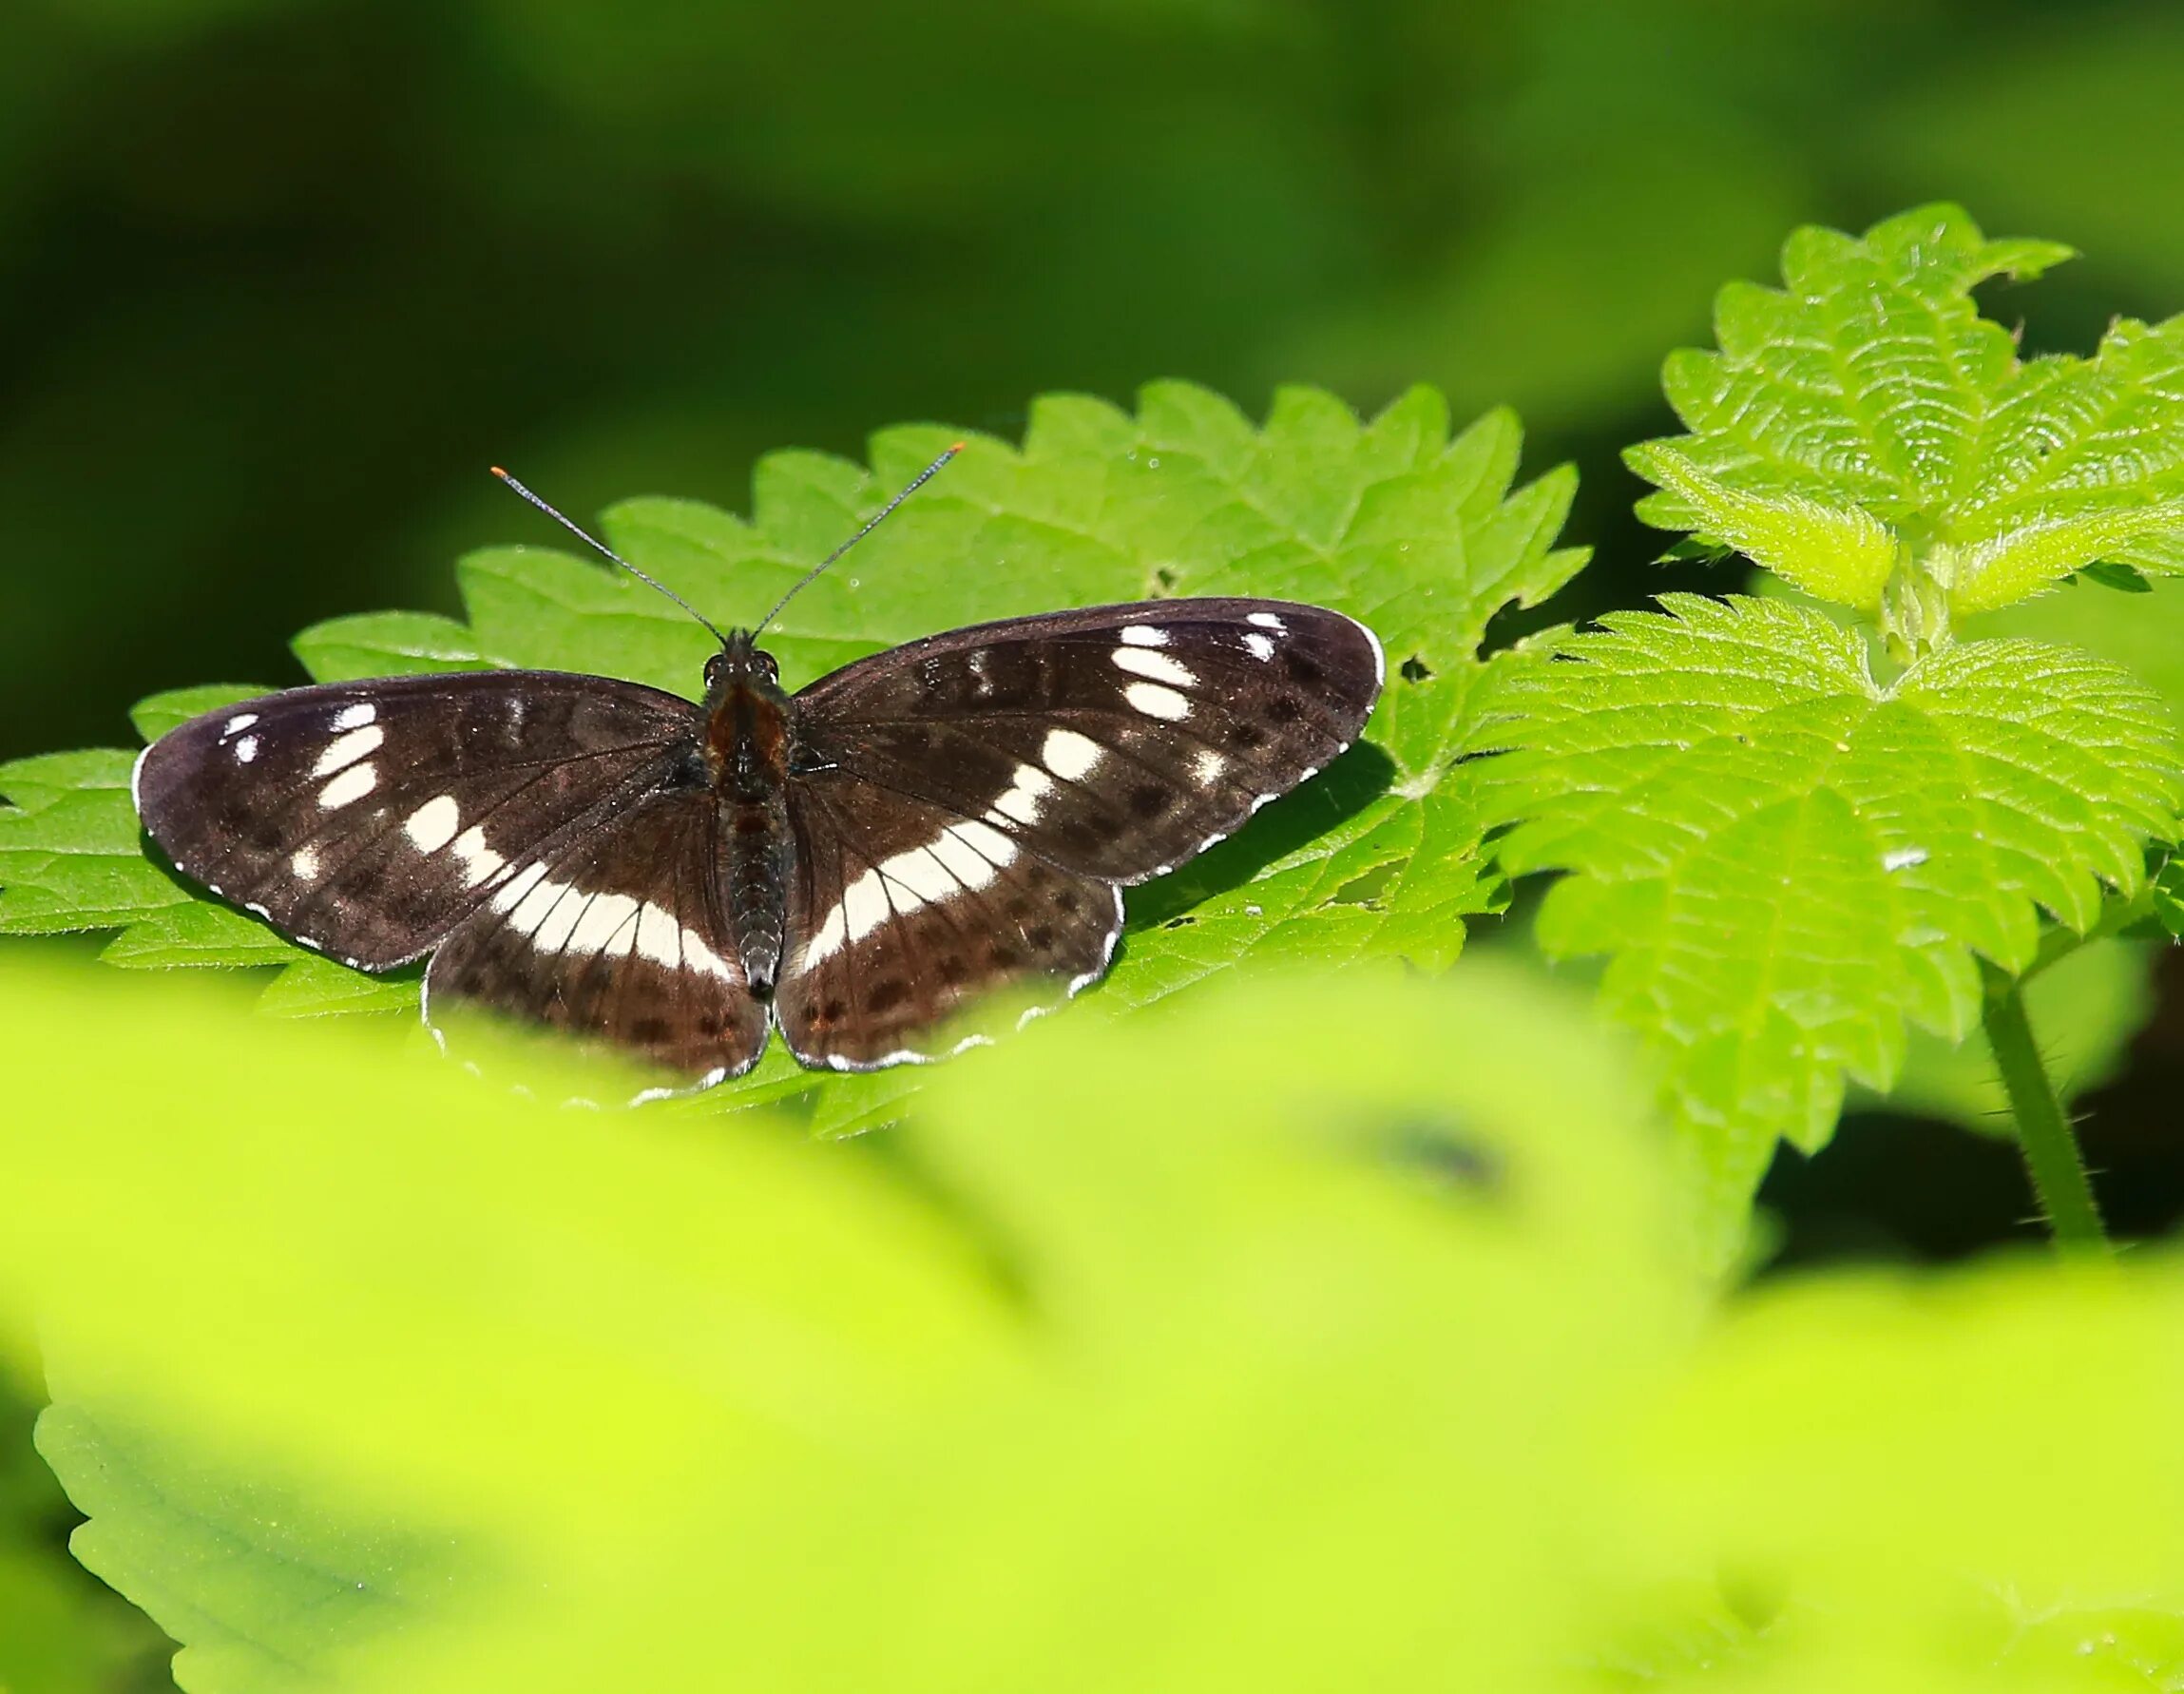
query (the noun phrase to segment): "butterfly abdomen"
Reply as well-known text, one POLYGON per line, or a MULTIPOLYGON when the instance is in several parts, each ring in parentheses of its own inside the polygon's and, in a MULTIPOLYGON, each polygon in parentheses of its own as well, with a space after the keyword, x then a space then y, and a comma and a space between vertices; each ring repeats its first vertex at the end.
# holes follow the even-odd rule
POLYGON ((794 845, 787 802, 791 731, 786 699, 768 676, 747 671, 728 680, 712 705, 706 731, 706 761, 715 774, 720 823, 718 888, 729 927, 737 938, 754 994, 769 997, 778 975, 785 934, 788 880, 793 866, 794 845))

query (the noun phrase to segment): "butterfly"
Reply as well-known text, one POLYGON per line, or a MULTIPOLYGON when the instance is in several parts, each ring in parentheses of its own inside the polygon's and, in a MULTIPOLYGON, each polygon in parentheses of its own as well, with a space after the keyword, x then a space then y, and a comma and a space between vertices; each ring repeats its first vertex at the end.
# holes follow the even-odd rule
MULTIPOLYGON (((1122 888, 1169 872, 1315 774, 1360 734, 1385 677, 1381 644, 1352 618, 1314 606, 1248 598, 1171 598, 1011 619, 932 635, 851 664, 790 695, 754 630, 724 631, 503 473, 530 501, 706 624, 721 645, 704 666, 701 702, 605 676, 516 669, 388 678, 295 688, 204 714, 162 736, 139 758, 131 789, 143 826, 179 870, 298 943, 371 972, 425 957, 424 1015, 437 1029, 450 1002, 570 1030, 637 1055, 685 1087, 708 1087, 752 1067, 776 1028, 803 1065, 856 1071, 945 1056, 956 1015, 1002 989, 1039 1006, 1069 997, 1104 974, 1123 927, 1122 888)), ((810 582, 948 462, 953 447, 804 579, 810 582)))

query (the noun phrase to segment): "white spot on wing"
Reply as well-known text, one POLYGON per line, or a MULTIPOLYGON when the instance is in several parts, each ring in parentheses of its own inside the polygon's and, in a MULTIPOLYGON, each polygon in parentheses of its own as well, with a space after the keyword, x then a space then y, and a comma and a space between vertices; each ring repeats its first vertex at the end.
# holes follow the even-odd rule
POLYGON ((296 876, 305 881, 315 880, 320 873, 320 860, 316 847, 307 845, 296 851, 291 857, 291 867, 296 876))
POLYGON ((1016 844, 1010 837, 984 822, 976 819, 965 819, 949 827, 946 833, 967 843, 999 868, 1012 863, 1018 856, 1016 844))
POLYGON ((626 953, 632 948, 643 903, 621 894, 601 893, 591 897, 565 945, 568 953, 584 955, 605 953, 626 953))
POLYGON ((945 899, 961 891, 960 881, 929 848, 919 847, 891 857, 879 867, 880 875, 891 884, 891 892, 899 891, 909 897, 896 901, 898 909, 910 910, 945 899))
POLYGON ((1211 747, 1201 749, 1194 758, 1194 774, 1201 786, 1210 787, 1218 781, 1226 763, 1222 755, 1211 747))
POLYGON ((1041 816, 1041 802, 1055 791, 1055 781, 1046 771, 1036 765, 1025 763, 1016 766, 1011 786, 1001 795, 987 814, 989 818, 1005 818, 1025 825, 1035 824, 1041 816))
POLYGON ((1273 639, 1265 635, 1254 632, 1246 634, 1243 638, 1246 648, 1256 659, 1262 662, 1271 661, 1275 650, 1273 639))
POLYGON ((311 773, 314 777, 326 777, 352 765, 374 752, 385 741, 385 731, 375 725, 354 730, 338 738, 324 750, 311 773))
POLYGON ((806 944, 800 958, 800 968, 807 970, 842 948, 848 941, 844 906, 837 904, 806 944))
POLYGON ((1176 690, 1155 683, 1141 682, 1129 684, 1123 691, 1125 700, 1137 710, 1145 715, 1172 722, 1186 720, 1191 712, 1190 699, 1176 690))
POLYGON ((1166 630, 1147 626, 1127 626, 1119 632, 1119 640, 1126 645, 1140 647, 1156 648, 1167 645, 1171 637, 1166 630))
POLYGON ((375 766, 368 762, 350 766, 330 781, 320 793, 318 802, 322 810, 335 810, 346 805, 373 790, 376 781, 375 766))
POLYGON ((369 703, 358 703, 346 707, 333 719, 333 727, 337 730, 354 730, 372 724, 376 719, 376 707, 369 703))
POLYGON ((1279 616, 1267 612, 1255 611, 1247 615, 1246 621, 1260 627, 1274 630, 1277 633, 1287 633, 1287 626, 1279 616))
POLYGON ((544 878, 545 865, 535 862, 526 866, 492 896, 491 905, 494 910, 508 914, 527 897, 534 886, 544 878))
POLYGON ((236 741, 233 748, 234 757, 239 762, 246 764, 254 760, 259 750, 259 738, 253 735, 245 735, 236 741))
POLYGON ((515 906, 509 915, 510 928, 536 940, 538 932, 571 891, 570 885, 542 876, 515 906))
POLYGON ((641 910, 634 945, 637 954, 666 969, 679 969, 681 963, 680 941, 681 928, 673 915, 658 905, 648 902, 641 910))
POLYGON ((826 914, 800 953, 797 968, 806 970, 881 927, 889 919, 988 885, 1019 854, 1013 839, 981 819, 964 819, 945 828, 933 842, 891 856, 847 886, 841 902, 826 914))
POLYGON ((259 716, 255 713, 244 712, 233 716, 224 723, 220 732, 221 740, 229 739, 243 732, 259 722, 259 716))
POLYGON ((975 890, 986 887, 994 878, 995 867, 991 860, 951 831, 945 831, 929 850, 965 888, 975 890))
POLYGON ((714 951, 697 932, 685 927, 681 931, 684 968, 702 972, 733 984, 741 985, 744 980, 742 972, 714 951))
POLYGON ((884 885, 875 872, 868 872, 845 890, 842 906, 848 939, 854 941, 872 932, 892 914, 884 885))
POLYGON ((1114 664, 1124 671, 1159 682, 1188 687, 1197 682, 1196 674, 1187 666, 1165 654, 1130 646, 1118 646, 1110 656, 1114 664))
POLYGON ((413 812, 405 821, 404 830, 412 844, 422 853, 436 853, 455 837, 460 821, 459 806, 451 796, 443 794, 428 801, 413 812))
POLYGON ((465 886, 474 888, 488 880, 504 868, 507 861, 487 844, 481 828, 473 825, 454 839, 451 850, 464 866, 465 886))
POLYGON ((1066 780, 1080 780, 1095 768, 1104 756, 1104 748, 1089 738, 1066 728, 1056 728, 1048 732, 1040 754, 1041 762, 1055 775, 1066 780))

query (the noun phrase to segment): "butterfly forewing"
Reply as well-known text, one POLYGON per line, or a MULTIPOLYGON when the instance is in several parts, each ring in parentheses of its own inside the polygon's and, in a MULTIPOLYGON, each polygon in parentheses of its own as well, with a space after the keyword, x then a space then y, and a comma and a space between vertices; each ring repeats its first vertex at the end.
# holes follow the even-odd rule
POLYGON ((1379 690, 1383 665, 1378 642, 1359 624, 1324 608, 1263 600, 1212 599, 1140 603, 1024 619, 953 631, 844 667, 795 696, 798 738, 807 760, 987 822, 1024 852, 1058 868, 1124 884, 1160 874, 1237 828, 1256 808, 1314 774, 1358 736, 1379 690))
POLYGON ((371 970, 417 958, 516 871, 519 855, 653 775, 693 728, 695 709, 687 701, 634 684, 560 673, 490 672, 401 678, 296 689, 203 715, 162 738, 140 760, 134 787, 141 820, 181 870, 307 944, 371 970))
POLYGON ((792 821, 799 848, 790 886, 788 948, 776 1011, 785 1039, 803 1063, 860 1069, 942 1055, 961 1041, 949 1021, 979 998, 1008 989, 1037 1004, 1060 1000, 1104 971, 1122 925, 1120 895, 1112 884, 1062 869, 1021 850, 1007 836, 974 816, 837 771, 819 771, 791 786, 792 821))
POLYGON ((681 1083, 703 1086, 746 1069, 763 1051, 768 1023, 766 1008, 751 992, 719 888, 719 812, 709 788, 679 785, 651 789, 520 863, 509 878, 437 949, 427 975, 428 1016, 437 1024, 460 1002, 604 1040, 671 1071, 681 1083))

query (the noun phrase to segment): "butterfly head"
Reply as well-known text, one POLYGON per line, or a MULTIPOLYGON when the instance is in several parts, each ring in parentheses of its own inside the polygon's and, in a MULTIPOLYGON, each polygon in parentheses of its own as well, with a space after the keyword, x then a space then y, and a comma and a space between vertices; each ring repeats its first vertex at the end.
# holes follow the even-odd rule
POLYGON ((754 631, 734 629, 723 635, 721 648, 707 661, 704 672, 708 704, 718 705, 738 688, 748 688, 772 697, 780 697, 777 664, 772 655, 757 645, 754 631))
POLYGON ((757 800, 778 791, 787 772, 790 703, 779 683, 775 658, 757 645, 754 633, 739 629, 723 634, 721 648, 705 664, 706 730, 702 753, 709 780, 744 799, 757 800))

